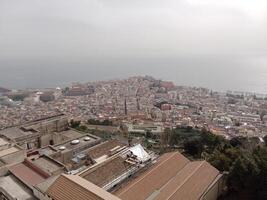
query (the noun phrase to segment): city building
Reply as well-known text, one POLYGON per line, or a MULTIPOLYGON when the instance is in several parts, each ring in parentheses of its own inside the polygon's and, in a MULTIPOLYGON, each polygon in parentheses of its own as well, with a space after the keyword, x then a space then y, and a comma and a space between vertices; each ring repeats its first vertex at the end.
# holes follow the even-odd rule
POLYGON ((223 188, 223 181, 222 176, 219 171, 205 161, 197 161, 191 162, 178 152, 174 152, 165 154, 159 158, 156 164, 146 171, 128 182, 114 193, 118 197, 123 200, 145 200, 147 199, 164 200, 168 199, 173 200, 196 199, 215 200, 220 194, 223 188))

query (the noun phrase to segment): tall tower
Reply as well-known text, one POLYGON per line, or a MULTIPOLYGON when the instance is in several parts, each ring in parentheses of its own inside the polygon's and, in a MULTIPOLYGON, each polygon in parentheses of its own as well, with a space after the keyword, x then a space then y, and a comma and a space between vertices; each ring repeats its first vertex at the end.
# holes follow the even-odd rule
POLYGON ((140 106, 139 97, 136 98, 137 104, 137 110, 139 111, 140 110, 140 106))
POLYGON ((127 115, 128 114, 127 111, 127 101, 125 97, 124 106, 124 114, 127 115))

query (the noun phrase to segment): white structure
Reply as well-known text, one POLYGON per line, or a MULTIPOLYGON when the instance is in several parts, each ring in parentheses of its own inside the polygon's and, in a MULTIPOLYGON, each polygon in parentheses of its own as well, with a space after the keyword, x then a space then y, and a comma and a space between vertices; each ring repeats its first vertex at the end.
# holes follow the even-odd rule
POLYGON ((150 155, 145 151, 141 144, 139 144, 135 146, 130 148, 129 150, 136 156, 137 156, 137 159, 143 162, 145 162, 151 159, 150 155))

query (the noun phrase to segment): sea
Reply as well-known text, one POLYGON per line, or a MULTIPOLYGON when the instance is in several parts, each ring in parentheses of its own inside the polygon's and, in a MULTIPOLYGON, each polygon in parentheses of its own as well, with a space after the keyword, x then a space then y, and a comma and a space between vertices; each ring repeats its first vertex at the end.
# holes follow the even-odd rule
POLYGON ((133 76, 142 76, 147 75, 164 80, 172 81, 177 85, 203 87, 218 91, 224 92, 229 90, 234 91, 250 92, 262 94, 267 94, 267 55, 248 56, 244 55, 240 56, 205 55, 169 56, 138 56, 128 56, 116 57, 112 56, 84 57, 38 58, 0 58, 0 87, 4 87, 12 89, 39 88, 47 88, 64 87, 69 85, 74 82, 81 82, 81 83, 100 80, 124 79, 133 76))

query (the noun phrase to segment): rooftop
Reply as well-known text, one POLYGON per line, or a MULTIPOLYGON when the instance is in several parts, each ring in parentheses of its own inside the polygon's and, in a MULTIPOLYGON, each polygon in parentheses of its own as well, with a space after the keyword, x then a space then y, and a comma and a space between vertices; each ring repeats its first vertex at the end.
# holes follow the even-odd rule
POLYGON ((32 160, 33 164, 49 174, 53 174, 58 172, 62 170, 63 172, 64 166, 54 160, 49 158, 50 157, 43 156, 36 159, 32 160))
POLYGON ((56 176, 52 176, 50 177, 44 181, 34 186, 36 188, 43 193, 47 193, 46 192, 51 185, 62 175, 54 175, 56 176))
POLYGON ((131 164, 130 164, 124 161, 126 160, 120 156, 118 156, 113 159, 109 160, 90 170, 85 172, 86 173, 81 174, 82 177, 91 182, 95 184, 100 187, 104 187, 103 186, 117 177, 121 175, 125 172, 130 168, 131 164))
POLYGON ((62 175, 47 189, 47 194, 55 200, 108 200, 120 200, 120 199, 116 197, 86 180, 76 175, 62 175))
POLYGON ((136 125, 132 124, 127 124, 128 130, 128 132, 136 132, 145 133, 147 131, 151 131, 153 133, 159 133, 163 132, 163 128, 164 129, 162 125, 152 124, 140 124, 136 125))
POLYGON ((3 188, 8 194, 12 196, 12 198, 22 200, 35 200, 35 199, 32 194, 30 190, 15 178, 14 176, 10 175, 9 176, 1 177, 0 180, 0 188, 3 188))
POLYGON ((56 149, 63 152, 74 149, 87 145, 93 144, 97 141, 98 141, 102 140, 98 137, 90 134, 85 134, 87 135, 82 135, 82 137, 76 138, 74 139, 78 142, 74 144, 70 143, 74 140, 69 140, 65 142, 54 146, 55 148, 56 149), (66 148, 60 150, 60 148, 61 148, 64 147, 66 148))
POLYGON ((79 137, 83 136, 83 134, 78 131, 71 129, 68 130, 59 132, 61 133, 60 134, 65 136, 70 139, 78 138, 79 137))
POLYGON ((34 133, 35 132, 28 131, 24 131, 21 129, 17 127, 11 127, 13 128, 9 128, 1 130, 0 134, 7 138, 11 140, 15 140, 21 137, 30 135, 34 133))
POLYGON ((45 146, 47 147, 44 147, 38 150, 38 153, 41 155, 50 155, 56 153, 57 151, 54 147, 50 146, 45 146))
POLYGON ((9 171, 16 177, 25 184, 30 187, 40 183, 44 181, 47 177, 43 174, 42 174, 40 169, 40 171, 36 171, 38 170, 32 168, 31 166, 24 162, 23 163, 17 164, 10 167, 9 166, 9 171))
POLYGON ((8 148, 0 151, 0 157, 2 157, 19 151, 21 150, 17 148, 13 146, 13 147, 8 148))
POLYGON ((117 140, 111 140, 100 144, 96 146, 91 148, 88 152, 88 154, 89 154, 91 158, 96 159, 101 157, 105 155, 108 155, 110 151, 111 150, 116 147, 122 147, 126 145, 122 143, 117 140))
POLYGON ((153 199, 158 200, 166 200, 164 199, 173 200, 181 200, 186 199, 190 200, 199 199, 205 192, 218 176, 220 176, 218 170, 209 165, 206 161, 197 161, 195 162, 191 162, 184 167, 180 172, 158 191, 158 195, 153 199))
POLYGON ((198 199, 204 194, 207 189, 214 181, 220 175, 219 171, 204 161, 199 161, 191 162, 181 154, 176 152, 165 154, 159 158, 159 160, 153 167, 146 171, 135 179, 130 180, 126 185, 115 191, 115 195, 116 195, 123 200, 136 200, 134 199, 143 200, 148 199, 159 200, 163 200, 170 199, 168 200, 189 199, 198 199))

